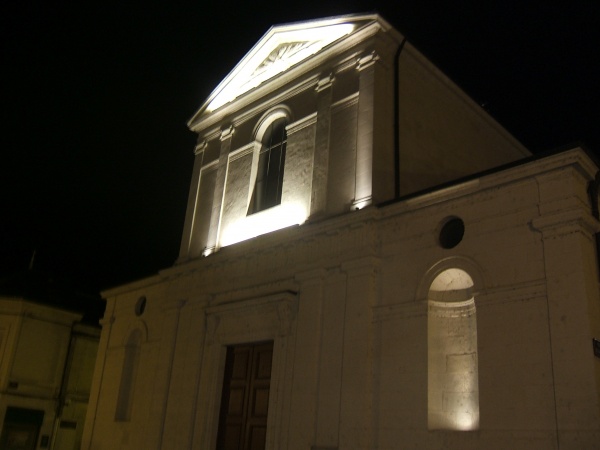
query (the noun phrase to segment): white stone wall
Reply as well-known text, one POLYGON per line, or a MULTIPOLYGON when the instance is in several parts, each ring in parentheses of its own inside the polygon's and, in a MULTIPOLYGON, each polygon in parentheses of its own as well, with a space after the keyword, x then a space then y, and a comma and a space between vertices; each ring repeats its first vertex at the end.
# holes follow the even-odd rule
POLYGON ((404 448, 482 448, 565 449, 598 448, 600 429, 599 360, 592 355, 591 338, 597 335, 600 321, 597 264, 590 235, 599 225, 590 215, 585 188, 594 168, 580 149, 506 170, 450 189, 410 199, 380 209, 370 208, 331 220, 280 231, 232 246, 211 256, 166 270, 154 279, 110 291, 103 341, 108 333, 111 342, 103 353, 104 369, 97 371, 96 384, 100 389, 96 419, 88 424, 87 448, 212 448, 215 442, 225 349, 230 344, 275 340, 267 449, 337 448, 342 449, 395 449, 401 441, 404 448), (480 421, 475 431, 429 430, 428 426, 428 292, 437 274, 454 266, 471 276, 476 313, 480 421), (147 330, 136 387, 136 401, 130 423, 115 423, 114 412, 123 344, 129 330, 139 327, 147 330), (464 219, 465 238, 453 249, 443 249, 437 241, 440 225, 450 215, 464 219), (143 294, 149 301, 143 316, 135 316, 135 303, 143 294))
POLYGON ((597 168, 580 148, 432 190, 437 185, 525 157, 529 153, 408 44, 397 54, 402 37, 378 18, 371 23, 215 111, 200 110, 189 124, 199 137, 180 258, 176 265, 151 278, 106 292, 107 307, 84 439, 83 449, 214 449, 227 345, 273 340, 274 344, 272 379, 266 449, 383 449, 410 448, 563 449, 600 448, 600 360, 592 355, 591 338, 600 336, 600 303, 593 235, 600 229, 585 191, 597 168), (247 216, 257 158, 257 131, 272 112, 289 117, 287 150, 281 205, 247 216), (469 276, 469 321, 445 323, 432 339, 429 307, 437 294, 430 288, 440 273, 455 268, 469 276), (142 334, 130 418, 115 420, 128 338, 135 329, 142 334), (431 425, 429 404, 442 409, 446 417, 462 417, 465 401, 478 415, 466 431, 431 425), (466 226, 463 240, 451 249, 440 246, 439 233, 446 220, 458 216, 466 226), (443 334, 468 336, 469 342, 441 353, 429 348, 444 340, 443 334), (460 386, 455 361, 470 361, 463 372, 470 374, 471 386, 460 386), (441 389, 433 380, 429 355, 438 356, 440 377, 441 389), (399 117, 394 114, 394 75, 398 75, 399 117), (400 176, 400 198, 394 193, 396 171, 400 176), (437 394, 454 401, 428 402, 437 394), (142 314, 137 306, 143 297, 148 304, 142 314), (399 134, 400 149, 394 149, 394 132, 399 134), (395 168, 395 151, 401 156, 395 168))
POLYGON ((214 112, 198 113, 189 125, 200 135, 181 250, 180 261, 186 261, 239 241, 283 227, 345 213, 353 209, 392 200, 399 195, 407 195, 523 158, 530 153, 407 42, 398 53, 402 38, 391 29, 384 31, 373 24, 363 36, 350 36, 323 54, 317 64, 301 65, 270 83, 263 83, 250 97, 243 96, 214 112), (260 219, 246 217, 252 193, 259 148, 256 133, 263 120, 275 111, 284 111, 289 120, 288 143, 281 207, 262 215, 260 219))

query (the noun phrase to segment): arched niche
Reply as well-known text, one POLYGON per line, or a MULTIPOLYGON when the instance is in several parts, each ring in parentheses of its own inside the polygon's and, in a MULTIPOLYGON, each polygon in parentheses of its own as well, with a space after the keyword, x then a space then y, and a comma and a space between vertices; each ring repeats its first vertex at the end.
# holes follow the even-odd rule
POLYGON ((115 421, 130 421, 135 387, 135 381, 137 377, 140 356, 141 346, 144 336, 143 330, 139 328, 135 328, 130 332, 126 341, 122 368, 116 407, 115 416, 115 421))
POLYGON ((477 326, 473 279, 467 271, 456 267, 449 267, 438 273, 430 284, 427 296, 428 304, 428 428, 432 430, 473 430, 479 428, 479 404, 477 326))

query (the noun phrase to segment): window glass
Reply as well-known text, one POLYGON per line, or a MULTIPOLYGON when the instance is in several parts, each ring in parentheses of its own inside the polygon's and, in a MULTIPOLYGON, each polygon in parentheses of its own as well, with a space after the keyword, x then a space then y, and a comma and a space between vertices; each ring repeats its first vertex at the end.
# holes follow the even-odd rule
POLYGON ((261 142, 256 181, 251 199, 249 210, 249 214, 255 213, 280 204, 281 200, 287 137, 285 128, 287 124, 286 119, 282 117, 275 120, 271 123, 263 135, 261 142))

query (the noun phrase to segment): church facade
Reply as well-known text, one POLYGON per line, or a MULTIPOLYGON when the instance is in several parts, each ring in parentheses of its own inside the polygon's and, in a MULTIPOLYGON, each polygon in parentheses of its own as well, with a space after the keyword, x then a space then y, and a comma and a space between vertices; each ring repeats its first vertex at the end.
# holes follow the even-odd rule
POLYGON ((378 15, 357 15, 272 27, 220 85, 188 123, 198 139, 180 256, 175 265, 149 278, 103 292, 107 303, 83 440, 83 449, 387 449, 408 448, 565 449, 600 448, 600 297, 595 235, 599 230, 596 164, 580 147, 536 159, 378 15))

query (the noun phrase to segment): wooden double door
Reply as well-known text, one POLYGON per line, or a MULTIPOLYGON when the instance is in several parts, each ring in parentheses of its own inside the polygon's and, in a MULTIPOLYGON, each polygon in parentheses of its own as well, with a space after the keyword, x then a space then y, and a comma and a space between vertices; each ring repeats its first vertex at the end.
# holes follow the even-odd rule
POLYGON ((219 428, 217 442, 217 450, 265 450, 273 348, 273 341, 261 343, 239 345, 228 347, 227 352, 220 412, 219 428))

